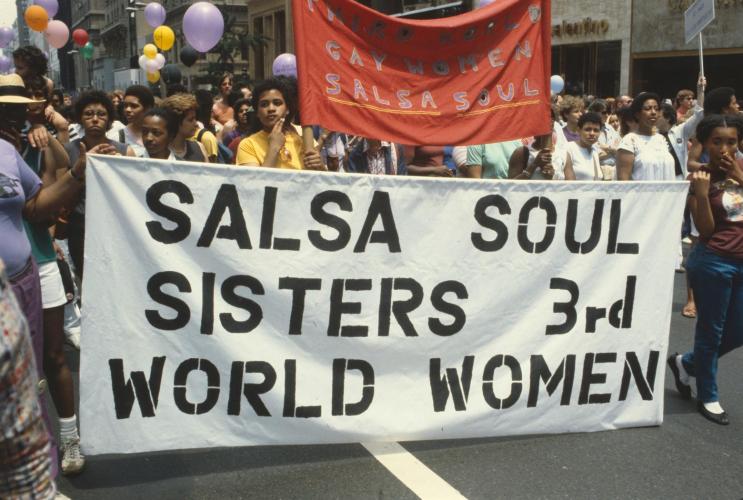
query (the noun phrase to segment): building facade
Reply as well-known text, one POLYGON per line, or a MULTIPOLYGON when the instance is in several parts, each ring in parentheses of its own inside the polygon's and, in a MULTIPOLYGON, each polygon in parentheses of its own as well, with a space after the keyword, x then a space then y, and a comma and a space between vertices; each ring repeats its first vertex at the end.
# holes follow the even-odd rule
MULTIPOLYGON (((152 43, 154 29, 146 23, 142 10, 147 1, 117 0, 71 0, 71 15, 70 31, 81 27, 88 32, 95 49, 93 58, 86 61, 76 49, 65 57, 71 60, 74 67, 74 80, 78 89, 95 88, 108 91, 138 83, 146 83, 146 74, 138 67, 138 59, 145 44, 152 43)), ((193 4, 193 0, 160 0, 167 13, 165 24, 173 29, 176 35, 175 46, 164 54, 167 62, 179 64, 187 83, 192 77, 204 72, 209 62, 215 62, 219 55, 211 54, 204 56, 190 69, 179 63, 179 51, 187 44, 182 29, 182 20, 186 10, 193 4)), ((235 21, 228 29, 240 36, 248 34, 247 0, 223 0, 211 2, 221 8, 235 21)), ((234 59, 236 74, 248 74, 247 50, 244 56, 239 53, 234 59)), ((31 0, 16 0, 22 2, 31 0)))
POLYGON ((272 61, 280 54, 288 52, 294 53, 294 37, 291 16, 291 0, 248 0, 248 19, 250 34, 253 38, 262 36, 270 39, 265 46, 252 47, 250 53, 250 67, 249 71, 255 80, 262 80, 272 75, 272 61))
POLYGON ((15 41, 16 47, 30 45, 30 30, 24 21, 24 13, 28 6, 32 4, 32 0, 16 0, 17 21, 16 28, 17 28, 15 41))
POLYGON ((89 35, 89 39, 96 48, 93 57, 88 60, 84 59, 79 51, 70 51, 66 57, 70 57, 74 61, 75 81, 77 89, 102 88, 106 80, 106 70, 113 71, 112 67, 107 67, 111 64, 106 59, 101 40, 101 32, 105 25, 105 0, 71 0, 71 20, 70 33, 79 28, 85 29, 89 35))
MULTIPOLYGON (((692 0, 658 0, 654 1, 635 1, 633 6, 632 49, 632 91, 636 93, 645 90, 652 90, 664 97, 674 97, 677 91, 684 88, 695 89, 699 70, 698 39, 686 44, 684 33, 684 11, 692 4, 692 0)), ((716 18, 703 32, 704 59, 705 73, 710 87, 729 86, 743 92, 743 0, 715 0, 716 18)))
POLYGON ((615 0, 611 2, 598 2, 586 0, 552 0, 552 73, 561 75, 566 80, 566 93, 577 94, 589 94, 601 97, 615 96, 628 91, 630 78, 631 32, 631 18, 632 0, 615 0))

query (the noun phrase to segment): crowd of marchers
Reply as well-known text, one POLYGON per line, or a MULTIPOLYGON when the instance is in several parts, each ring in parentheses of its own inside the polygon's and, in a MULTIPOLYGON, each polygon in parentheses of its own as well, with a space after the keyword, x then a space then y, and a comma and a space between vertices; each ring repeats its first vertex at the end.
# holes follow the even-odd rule
POLYGON ((63 474, 79 474, 84 466, 75 411, 73 377, 64 355, 64 343, 79 349, 86 209, 84 193, 87 154, 118 155, 166 160, 230 164, 238 167, 263 167, 383 175, 404 175, 528 181, 690 181, 684 227, 679 229, 679 255, 668 255, 688 278, 688 299, 681 314, 696 319, 695 340, 687 353, 670 355, 668 364, 681 397, 691 400, 694 392, 699 413, 717 424, 728 425, 729 417, 720 404, 716 381, 718 358, 743 344, 743 121, 734 88, 718 87, 706 92, 706 79, 699 77, 696 90, 682 89, 668 99, 649 91, 604 99, 591 96, 552 95, 550 134, 497 143, 476 145, 403 145, 316 127, 309 139, 300 127, 297 80, 283 76, 239 87, 231 74, 224 75, 214 93, 204 90, 191 91, 180 84, 169 85, 160 98, 148 86, 136 85, 111 93, 90 89, 71 98, 48 80, 46 57, 35 47, 21 47, 14 52, 15 74, 0 76, 0 314, 5 334, 0 337, 0 421, 12 423, 14 431, 0 437, 0 497, 52 498, 56 493, 54 479, 58 467, 63 474), (59 418, 59 436, 53 436, 44 391, 48 391, 59 418), (691 246, 686 261, 682 262, 682 240, 691 246))

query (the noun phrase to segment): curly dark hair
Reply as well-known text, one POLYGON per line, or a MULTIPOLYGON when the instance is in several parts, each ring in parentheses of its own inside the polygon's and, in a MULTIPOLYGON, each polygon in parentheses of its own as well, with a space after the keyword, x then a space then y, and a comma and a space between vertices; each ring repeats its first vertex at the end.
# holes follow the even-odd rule
POLYGON ((589 123, 597 125, 601 128, 602 122, 601 116, 597 113, 593 112, 589 112, 582 115, 579 119, 577 123, 579 129, 582 129, 585 124, 589 123))
POLYGON ((706 115, 701 122, 697 125, 696 132, 696 136, 698 141, 703 144, 708 140, 712 133, 717 128, 736 128, 739 141, 743 136, 743 119, 738 116, 727 116, 719 114, 706 115))
POLYGON ((142 85, 132 85, 127 88, 125 92, 124 97, 131 96, 136 97, 141 105, 146 109, 152 108, 155 104, 153 92, 148 88, 142 85))
POLYGON ((171 140, 177 135, 180 127, 178 117, 171 111, 165 108, 159 107, 155 107, 150 109, 145 113, 144 118, 151 117, 157 117, 163 119, 166 123, 166 128, 168 136, 171 140))
POLYGON ((52 97, 55 96, 57 97, 60 103, 60 106, 64 101, 64 94, 61 88, 54 88, 52 92, 52 97))
POLYGON ((45 77, 40 75, 32 75, 24 80, 24 84, 26 89, 29 93, 33 93, 35 91, 41 91, 47 101, 50 97, 47 82, 45 77))
POLYGON ((641 112, 646 101, 651 100, 655 100, 659 107, 662 102, 658 94, 651 92, 642 92, 635 97, 630 107, 633 116, 636 117, 637 114, 641 112))
POLYGON ((735 89, 728 87, 719 87, 712 90, 706 94, 703 107, 705 114, 722 114, 724 108, 729 107, 732 99, 735 95, 735 89))
POLYGON ((108 115, 108 120, 106 129, 110 128, 114 118, 114 107, 112 101, 105 92, 97 90, 90 90, 82 93, 74 104, 74 118, 77 123, 82 123, 82 115, 85 108, 92 104, 100 104, 106 108, 108 115))
MULTIPOLYGON (((256 85, 251 98, 251 102, 253 109, 257 111, 259 108, 259 102, 262 95, 267 92, 273 90, 277 90, 281 93, 287 107, 287 113, 285 121, 287 125, 294 122, 294 120, 298 115, 298 100, 296 83, 296 79, 292 79, 284 77, 274 77, 266 80, 256 85)), ((253 120, 250 133, 254 133, 262 130, 262 126, 256 114, 253 120)))
POLYGON ((233 116, 236 118, 239 112, 239 110, 242 106, 246 105, 250 107, 252 106, 251 101, 251 100, 246 99, 242 98, 235 101, 232 106, 233 112, 233 116))
POLYGON ((15 50, 12 54, 14 59, 22 60, 28 67, 31 74, 42 76, 46 75, 48 68, 48 62, 46 57, 40 49, 34 46, 23 46, 15 50))

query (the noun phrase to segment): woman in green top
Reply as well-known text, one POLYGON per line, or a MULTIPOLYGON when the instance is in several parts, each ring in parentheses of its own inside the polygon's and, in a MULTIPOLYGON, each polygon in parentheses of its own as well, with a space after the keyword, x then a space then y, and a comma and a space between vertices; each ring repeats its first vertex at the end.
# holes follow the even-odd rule
POLYGON ((467 165, 463 171, 464 177, 471 178, 496 179, 509 179, 509 161, 513 153, 524 144, 519 141, 507 141, 490 144, 467 146, 467 165))

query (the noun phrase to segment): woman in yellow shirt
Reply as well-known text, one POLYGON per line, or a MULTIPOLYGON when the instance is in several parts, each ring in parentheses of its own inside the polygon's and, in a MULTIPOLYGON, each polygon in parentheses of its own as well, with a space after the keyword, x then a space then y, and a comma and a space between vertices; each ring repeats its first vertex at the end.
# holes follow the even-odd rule
POLYGON ((254 128, 256 132, 241 141, 238 148, 236 164, 247 166, 261 166, 294 169, 324 170, 320 154, 314 149, 305 152, 302 139, 291 124, 296 115, 297 105, 296 97, 289 87, 280 79, 269 79, 258 85, 253 93, 252 102, 258 122, 254 128))

